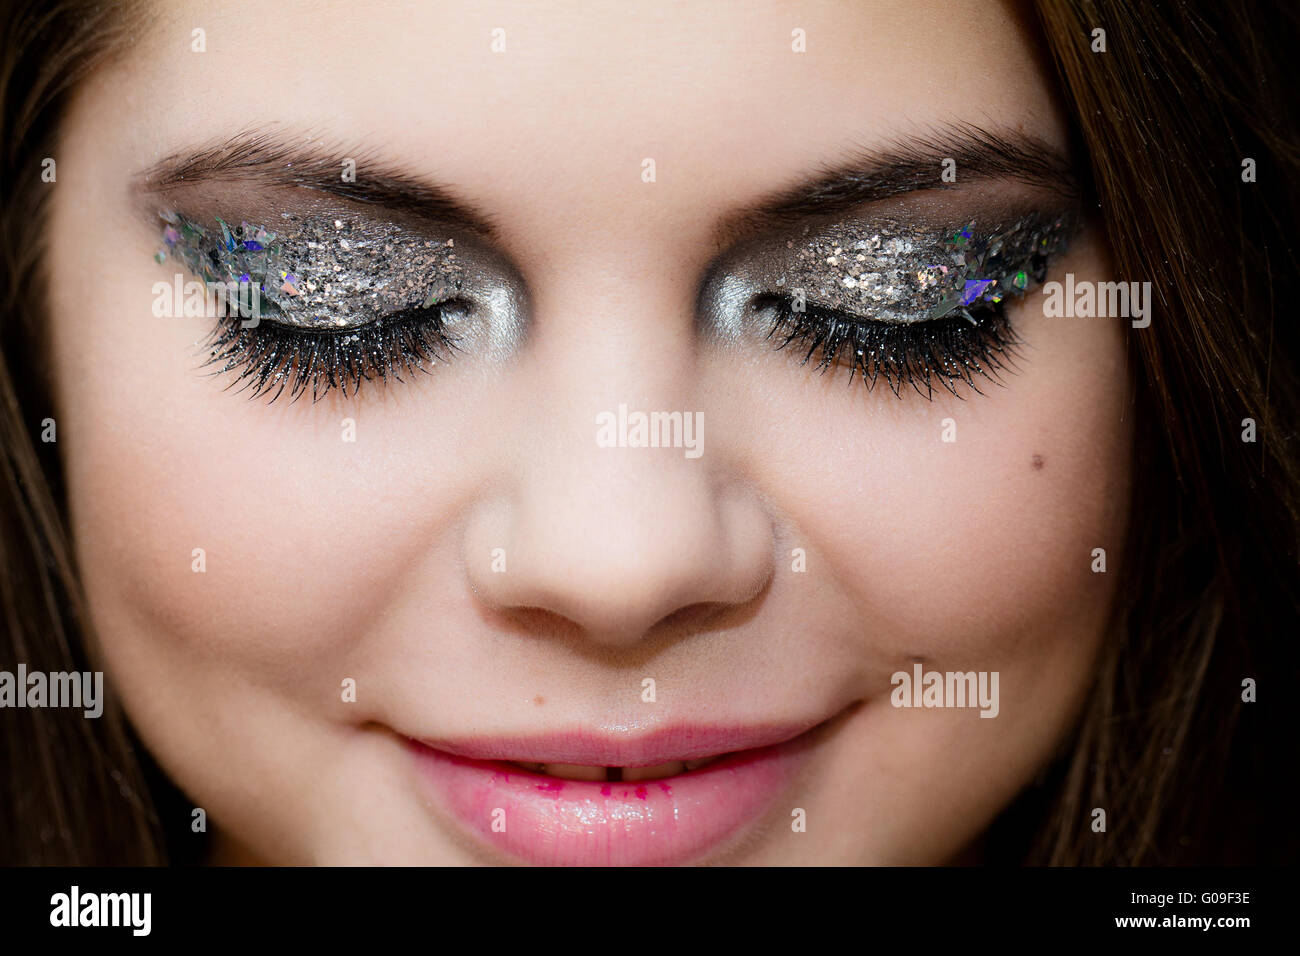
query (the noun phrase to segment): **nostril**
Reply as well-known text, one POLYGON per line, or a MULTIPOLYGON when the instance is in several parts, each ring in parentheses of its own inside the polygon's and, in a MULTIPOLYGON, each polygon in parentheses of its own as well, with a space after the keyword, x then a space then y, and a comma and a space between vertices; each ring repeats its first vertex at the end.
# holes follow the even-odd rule
POLYGON ((701 602, 679 608, 666 615, 655 624, 652 630, 657 631, 673 630, 679 628, 699 630, 704 628, 726 613, 733 606, 722 602, 701 602))
POLYGON ((681 607, 666 615, 650 630, 655 633, 670 632, 677 630, 692 632, 715 630, 736 627, 752 617, 762 602, 771 585, 770 577, 753 596, 742 602, 699 602, 681 607))
POLYGON ((504 629, 522 635, 561 641, 576 640, 583 635, 582 627, 562 614, 540 607, 503 607, 486 609, 486 613, 496 620, 504 629))
MULTIPOLYGON (((723 602, 699 602, 678 608, 660 619, 642 633, 635 634, 636 638, 653 638, 660 641, 686 637, 692 634, 738 626, 754 614, 762 596, 766 591, 766 587, 754 599, 740 606, 723 602)), ((563 642, 580 642, 591 636, 591 630, 559 612, 535 606, 495 607, 487 606, 481 612, 502 630, 519 636, 563 642)))

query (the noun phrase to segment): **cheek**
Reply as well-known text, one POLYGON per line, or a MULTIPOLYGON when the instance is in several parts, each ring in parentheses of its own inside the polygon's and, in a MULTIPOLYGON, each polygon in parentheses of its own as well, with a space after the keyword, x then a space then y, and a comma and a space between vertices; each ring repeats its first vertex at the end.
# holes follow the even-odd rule
POLYGON ((1128 435, 1122 421, 1122 384, 1077 366, 1053 373, 1025 373, 1004 392, 993 385, 964 403, 948 400, 887 426, 887 443, 855 463, 856 483, 840 478, 838 495, 855 528, 824 526, 820 535, 837 567, 853 569, 854 589, 885 633, 909 637, 916 651, 955 649, 979 639, 1015 640, 1031 632, 1048 640, 1047 622, 1063 623, 1081 614, 1090 618, 1107 606, 1115 575, 1092 572, 1094 548, 1117 558, 1125 519, 1128 435))
POLYGON ((176 661, 211 660, 266 680, 297 680, 316 663, 336 670, 399 592, 408 595, 420 587, 422 563, 442 559, 440 529, 454 512, 460 477, 452 457, 430 455, 423 442, 455 444, 454 433, 442 435, 427 425, 415 436, 381 411, 356 408, 335 411, 333 402, 279 409, 221 392, 217 383, 204 382, 212 394, 173 415, 151 415, 152 389, 113 393, 90 382, 73 405, 104 399, 98 415, 131 422, 132 440, 122 444, 104 427, 80 428, 67 449, 76 539, 93 607, 122 610, 134 631, 152 635, 176 661))
MULTIPOLYGON (((898 421, 889 450, 863 463, 863 473, 876 494, 863 516, 867 536, 881 546, 870 550, 855 579, 889 634, 908 635, 917 653, 1010 650, 1025 641, 1024 651, 1045 650, 1071 632, 1098 635, 1111 603, 1127 516, 1131 432, 1125 417, 1126 390, 1120 335, 1114 324, 1066 327, 1041 318, 1020 322, 1025 344, 1020 373, 1008 377, 1006 389, 991 385, 965 402, 945 401, 910 421, 898 421), (1109 557, 1104 574, 1094 570, 1096 548, 1109 557)), ((848 544, 838 535, 832 547, 846 559, 848 544)))

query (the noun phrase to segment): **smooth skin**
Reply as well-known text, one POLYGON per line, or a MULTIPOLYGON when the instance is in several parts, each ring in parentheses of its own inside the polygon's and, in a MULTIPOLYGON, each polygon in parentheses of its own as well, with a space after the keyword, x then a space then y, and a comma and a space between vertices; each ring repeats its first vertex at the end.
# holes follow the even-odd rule
MULTIPOLYGON (((358 3, 167 4, 126 54, 80 90, 65 126, 48 231, 53 368, 73 530, 96 635, 111 680, 148 749, 210 822, 215 860, 281 863, 499 863, 424 795, 404 739, 703 723, 825 722, 804 773, 756 827, 701 862, 914 864, 968 859, 991 820, 1059 749, 1088 689, 1115 591, 1127 511, 1131 435, 1122 320, 1044 318, 1036 296, 1012 313, 1024 345, 1017 372, 962 398, 850 386, 845 368, 821 374, 754 336, 731 342, 700 335, 695 302, 720 221, 852 154, 963 121, 1028 132, 1064 150, 1068 128, 1029 34, 1012 10, 985 1, 658 4, 358 3), (136 175, 175 151, 262 126, 309 131, 319 143, 352 143, 470 199, 491 218, 530 295, 527 335, 508 355, 465 354, 412 381, 319 402, 246 400, 197 367, 195 347, 211 320, 152 317, 151 286, 173 270, 152 260, 158 238, 139 214, 136 175), (927 670, 1000 672, 1000 714, 890 707, 890 675, 920 659, 927 670), (599 448, 594 418, 618 407, 704 412, 706 450, 599 448), (1093 548, 1108 549, 1108 573, 1093 573, 1093 548), (806 810, 807 832, 791 832, 791 809, 806 810), (791 52, 792 29, 806 30, 807 53, 791 52), (193 28, 206 30, 206 53, 190 51, 193 28), (491 52, 492 28, 506 29, 506 51, 491 52), (641 700, 644 678, 656 679, 656 702, 641 700), (494 548, 505 549, 507 572, 491 570, 494 548), (356 442, 342 441, 342 419, 355 420, 356 442), (356 702, 341 700, 344 679, 356 681, 356 702)), ((1108 279, 1108 260, 1093 230, 1053 267, 1053 278, 1108 279)), ((962 190, 959 169, 952 218, 977 210, 989 188, 962 190)), ((256 208, 257 189, 230 186, 256 208)))

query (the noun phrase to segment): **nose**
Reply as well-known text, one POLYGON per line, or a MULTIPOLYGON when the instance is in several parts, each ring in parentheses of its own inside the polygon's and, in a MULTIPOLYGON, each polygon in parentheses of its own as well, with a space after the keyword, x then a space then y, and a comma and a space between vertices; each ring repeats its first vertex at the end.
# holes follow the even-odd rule
POLYGON ((662 625, 709 617, 746 604, 763 592, 774 570, 775 533, 760 497, 729 457, 727 436, 710 433, 707 407, 700 407, 690 369, 689 323, 646 326, 659 338, 647 342, 625 332, 588 347, 580 360, 557 342, 552 355, 538 355, 526 413, 520 413, 513 466, 490 497, 482 498, 469 516, 464 536, 464 561, 473 591, 491 608, 531 621, 539 610, 565 619, 591 643, 626 648, 664 631, 662 625), (649 433, 637 429, 641 421, 654 421, 649 433))
POLYGON ((675 448, 598 447, 592 438, 590 451, 551 454, 548 466, 533 470, 509 495, 483 503, 466 535, 466 565, 477 596, 499 611, 545 611, 570 621, 590 641, 618 647, 648 638, 664 621, 714 613, 749 602, 761 592, 772 574, 772 533, 760 503, 740 484, 710 475, 705 456, 691 461, 675 448))

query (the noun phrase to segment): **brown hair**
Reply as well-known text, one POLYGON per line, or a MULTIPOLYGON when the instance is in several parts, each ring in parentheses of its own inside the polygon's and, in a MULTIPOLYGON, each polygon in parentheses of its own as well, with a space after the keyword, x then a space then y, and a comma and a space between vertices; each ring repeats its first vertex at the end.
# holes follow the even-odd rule
POLYGON ((1036 802, 1040 821, 1029 860, 1065 864, 1234 864, 1294 860, 1295 840, 1269 778, 1287 750, 1282 697, 1297 675, 1300 484, 1294 426, 1300 398, 1295 362, 1297 335, 1283 296, 1300 278, 1291 236, 1297 217, 1300 150, 1292 85, 1281 60, 1300 38, 1294 10, 1283 4, 1160 3, 1125 0, 1037 0, 1035 6, 1070 110, 1089 157, 1095 198, 1119 278, 1153 282, 1154 317, 1149 328, 1130 330, 1129 347, 1136 388, 1134 520, 1124 566, 1117 632, 1104 650, 1092 695, 1068 756, 1049 783, 1007 815, 1013 820, 1036 802), (1099 834, 1089 826, 1094 808, 1107 810, 1107 829, 1099 834), (1258 683, 1259 703, 1244 701, 1246 679, 1258 683), (1244 441, 1248 418, 1254 421, 1255 440, 1244 441))
MULTIPOLYGON (((93 670, 81 594, 62 508, 61 475, 55 444, 36 440, 52 413, 43 365, 43 314, 42 221, 50 186, 42 181, 43 158, 56 156, 57 121, 74 86, 127 42, 129 22, 124 4, 4 3, 0 3, 0 180, 6 184, 0 209, 0 609, 0 668, 23 663, 32 671, 59 672, 93 670)), ((127 722, 109 692, 101 718, 88 720, 75 708, 6 709, 0 725, 0 800, 6 811, 0 819, 0 864, 122 865, 163 863, 162 841, 145 776, 149 761, 138 759, 127 722)))
MULTIPOLYGON (((1300 483, 1292 426, 1300 407, 1294 352, 1297 334, 1283 297, 1300 275, 1286 229, 1297 220, 1300 144, 1284 63, 1300 34, 1286 4, 1157 3, 1114 0, 1035 0, 1037 14, 1091 168, 1092 188, 1119 278, 1154 283, 1155 307, 1151 326, 1129 334, 1136 390, 1135 502, 1114 638, 1107 644, 1085 712, 1059 758, 1000 818, 987 840, 990 860, 1066 864, 1237 863, 1294 860, 1294 838, 1281 804, 1270 805, 1270 770, 1286 760, 1279 700, 1297 676, 1300 483), (1243 703, 1242 681, 1258 680, 1260 703, 1243 703), (1093 808, 1107 810, 1106 833, 1091 830, 1093 808), (1258 182, 1242 181, 1246 158, 1256 161, 1258 182), (1246 418, 1256 421, 1257 441, 1240 438, 1246 418), (1105 30, 1106 52, 1093 52, 1095 29, 1105 30)), ((0 1, 0 278, 0 667, 21 661, 34 671, 88 670, 87 622, 66 525, 57 446, 37 440, 50 406, 43 361, 42 158, 55 155, 57 124, 75 85, 130 43, 130 21, 119 4, 0 1)), ((134 747, 130 729, 111 695, 102 720, 51 707, 7 711, 1 724, 0 863, 145 864, 177 859, 164 830, 187 831, 188 819, 174 789, 134 747)))

